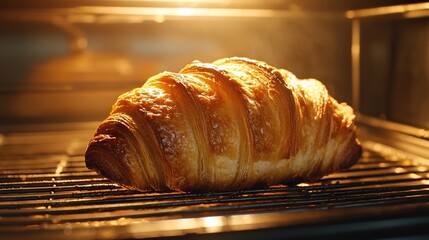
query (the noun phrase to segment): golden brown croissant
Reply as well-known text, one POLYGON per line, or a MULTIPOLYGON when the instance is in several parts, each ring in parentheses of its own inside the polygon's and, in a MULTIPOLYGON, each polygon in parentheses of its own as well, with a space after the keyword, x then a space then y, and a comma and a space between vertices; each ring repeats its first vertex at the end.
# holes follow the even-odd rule
POLYGON ((290 72, 270 66, 263 62, 244 58, 235 57, 218 60, 211 64, 194 61, 178 73, 164 72, 152 77, 142 86, 120 96, 114 105, 109 117, 100 125, 89 145, 85 156, 87 167, 122 185, 141 190, 218 191, 248 189, 256 186, 317 180, 332 172, 349 167, 357 161, 362 150, 356 137, 353 110, 344 103, 340 104, 330 96, 322 83, 313 79, 299 80, 290 72))

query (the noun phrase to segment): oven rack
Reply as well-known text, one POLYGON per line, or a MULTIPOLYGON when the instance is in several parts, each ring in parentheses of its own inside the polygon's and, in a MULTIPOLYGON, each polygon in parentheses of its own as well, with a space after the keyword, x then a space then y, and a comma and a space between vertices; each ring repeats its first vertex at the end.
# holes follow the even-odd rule
POLYGON ((413 227, 415 236, 428 236, 425 227, 429 221, 429 165, 416 165, 412 159, 381 155, 367 148, 360 160, 351 169, 324 177, 321 181, 290 186, 280 185, 267 188, 233 192, 199 193, 168 192, 164 193, 145 193, 126 189, 89 170, 85 166, 83 155, 91 132, 83 130, 64 132, 25 132, 4 134, 0 150, 0 238, 15 239, 31 235, 33 239, 65 239, 69 238, 92 239, 142 238, 195 236, 202 237, 219 236, 232 239, 238 232, 250 239, 281 236, 309 237, 320 236, 367 236, 369 231, 383 237, 410 233, 408 229, 413 227))

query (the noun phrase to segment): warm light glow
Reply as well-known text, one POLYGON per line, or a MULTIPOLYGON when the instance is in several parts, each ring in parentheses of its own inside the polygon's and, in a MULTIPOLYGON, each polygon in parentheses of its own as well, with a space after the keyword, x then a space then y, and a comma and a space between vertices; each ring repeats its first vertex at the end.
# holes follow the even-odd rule
POLYGON ((389 165, 386 163, 379 163, 379 165, 378 163, 379 167, 386 167, 389 165))
POLYGON ((421 180, 420 182, 425 185, 429 185, 429 180, 421 180))
POLYGON ((355 111, 359 113, 360 107, 360 37, 360 21, 356 19, 355 18, 352 22, 352 41, 351 45, 352 67, 352 105, 355 111))
MULTIPOLYGON (((404 17, 407 18, 414 18, 425 17, 429 16, 429 9, 424 9, 426 10, 421 10, 408 12, 404 13, 404 17)), ((428 136, 427 134, 426 136, 428 136)))
POLYGON ((426 14, 423 16, 428 16, 429 12, 427 11, 421 11, 424 10, 429 10, 429 3, 418 3, 416 4, 409 4, 393 6, 380 7, 367 9, 354 10, 346 11, 346 17, 351 19, 352 18, 360 18, 378 16, 382 15, 395 14, 399 14, 403 13, 407 14, 411 12, 418 11, 421 13, 417 16, 422 16, 422 13, 426 14))
POLYGON ((421 178, 421 176, 417 174, 413 173, 411 173, 407 175, 409 176, 409 177, 413 179, 417 179, 421 178))
POLYGON ((401 167, 396 167, 398 168, 395 168, 394 172, 400 174, 398 173, 403 173, 407 171, 405 169, 401 167))
POLYGON ((203 219, 204 227, 209 228, 216 228, 220 227, 224 225, 222 218, 223 217, 206 217, 204 218, 203 219))
POLYGON ((157 15, 154 17, 154 21, 158 23, 163 23, 165 21, 165 17, 162 15, 157 15))
POLYGON ((66 157, 62 158, 60 162, 57 165, 57 167, 55 173, 56 176, 59 176, 67 165, 68 161, 68 159, 69 158, 66 157))
POLYGON ((64 18, 70 23, 112 23, 116 22, 137 23, 144 21, 148 21, 163 22, 167 19, 171 19, 193 17, 235 17, 244 18, 248 17, 257 18, 270 18, 275 17, 282 18, 317 17, 338 18, 345 17, 340 13, 333 13, 313 12, 303 11, 295 8, 287 10, 281 9, 259 9, 237 8, 199 8, 201 7, 189 8, 159 7, 130 7, 108 6, 84 6, 80 7, 33 10, 31 12, 18 10, 12 11, 4 11, 0 10, 0 18, 27 20, 33 21, 37 20, 42 21, 52 21, 53 19, 64 18))
POLYGON ((428 168, 424 166, 420 166, 416 169, 420 172, 425 172, 429 169, 428 168))
POLYGON ((223 231, 223 227, 226 223, 225 217, 218 216, 216 217, 206 217, 202 218, 202 225, 205 229, 206 232, 210 233, 219 232, 223 231))
POLYGON ((193 14, 193 9, 189 8, 181 8, 177 9, 177 11, 178 15, 183 16, 192 16, 193 14))
POLYGON ((398 132, 400 132, 418 137, 423 138, 429 139, 429 130, 425 129, 418 128, 411 126, 394 122, 387 121, 385 120, 381 120, 377 118, 359 114, 358 117, 358 121, 363 122, 368 125, 378 128, 382 128, 398 132))

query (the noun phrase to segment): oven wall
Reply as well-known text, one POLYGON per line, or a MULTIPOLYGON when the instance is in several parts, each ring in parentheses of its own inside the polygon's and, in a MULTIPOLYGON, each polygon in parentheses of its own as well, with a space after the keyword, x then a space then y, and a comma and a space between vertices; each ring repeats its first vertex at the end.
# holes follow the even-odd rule
POLYGON ((162 71, 178 71, 189 62, 196 59, 209 62, 220 58, 234 56, 243 56, 265 61, 274 66, 292 71, 300 78, 316 78, 325 83, 331 94, 341 101, 351 102, 350 68, 350 23, 344 19, 332 17, 316 18, 312 17, 298 18, 234 18, 169 20, 159 23, 152 21, 130 24, 82 24, 76 25, 88 38, 88 48, 84 51, 103 56, 94 62, 104 62, 106 69, 90 61, 84 62, 93 72, 84 71, 74 66, 67 70, 60 68, 68 68, 66 64, 52 65, 73 55, 69 53, 69 36, 59 28, 46 23, 16 22, 1 22, 0 27, 0 83, 3 88, 0 104, 0 121, 4 123, 100 120, 106 117, 117 96, 122 92, 141 85, 150 76, 162 71), (115 62, 110 63, 112 54, 133 61, 134 74, 113 79, 109 71, 115 62), (45 85, 59 87, 60 91, 41 91, 35 92, 21 91, 23 86, 32 89, 45 85), (104 77, 110 81, 117 81, 121 87, 105 89, 104 77))
POLYGON ((381 18, 362 20, 361 73, 362 88, 361 93, 361 113, 423 128, 429 128, 429 30, 429 17, 412 19, 402 18, 393 18, 389 19, 381 18))

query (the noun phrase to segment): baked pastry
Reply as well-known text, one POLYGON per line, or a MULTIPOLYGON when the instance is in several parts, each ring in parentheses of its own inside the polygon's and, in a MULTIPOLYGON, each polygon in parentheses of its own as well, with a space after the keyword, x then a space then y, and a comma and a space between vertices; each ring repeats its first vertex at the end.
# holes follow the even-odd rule
POLYGON ((313 79, 299 80, 291 73, 282 69, 277 69, 263 62, 244 58, 235 57, 217 60, 213 63, 191 62, 178 73, 164 72, 152 77, 141 87, 122 94, 114 105, 109 117, 100 124, 87 149, 85 157, 87 167, 124 186, 145 191, 159 191, 172 190, 197 192, 239 190, 282 183, 294 183, 306 181, 315 181, 328 174, 349 167, 357 161, 361 154, 362 149, 356 137, 353 111, 351 107, 332 98, 323 84, 313 79))

